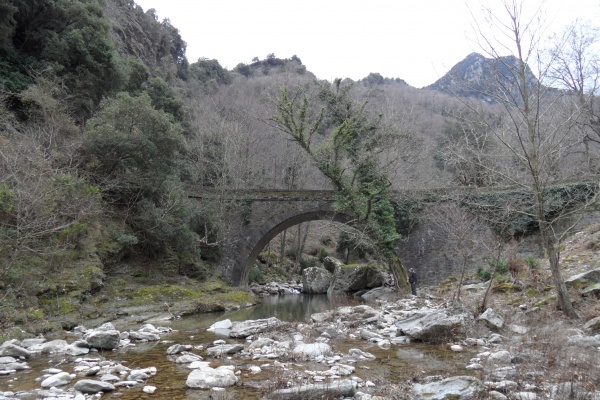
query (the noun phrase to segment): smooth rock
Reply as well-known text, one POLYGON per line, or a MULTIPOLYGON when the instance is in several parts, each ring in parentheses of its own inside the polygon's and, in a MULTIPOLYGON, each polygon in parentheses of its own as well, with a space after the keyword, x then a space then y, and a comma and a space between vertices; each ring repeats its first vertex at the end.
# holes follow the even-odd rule
POLYGON ((231 321, 232 320, 227 319, 225 320, 219 321, 214 323, 208 328, 207 329, 208 331, 212 331, 220 329, 231 329, 232 325, 233 325, 231 321))
POLYGON ((349 380, 344 380, 340 381, 333 381, 326 383, 311 384, 289 388, 276 390, 267 395, 267 398, 280 399, 295 399, 299 400, 306 399, 336 398, 345 397, 353 397, 356 392, 356 382, 349 380))
POLYGON ((41 387, 47 388, 66 385, 70 383, 72 379, 72 375, 67 372, 61 372, 44 379, 41 383, 41 387))
POLYGON ((314 358, 320 356, 329 356, 333 354, 331 348, 328 344, 324 343, 298 343, 293 350, 293 354, 297 356, 310 358, 314 358))
POLYGON ((75 383, 74 389, 83 393, 89 394, 93 394, 101 392, 109 392, 115 390, 115 386, 110 383, 96 380, 83 379, 75 383))
POLYGON ((282 323, 280 320, 272 316, 271 318, 255 320, 237 321, 233 323, 229 336, 233 338, 244 338, 264 331, 270 329, 280 326, 282 323))
POLYGON ((477 378, 469 376, 457 376, 444 379, 440 381, 422 384, 417 383, 413 385, 413 393, 416 398, 426 400, 445 400, 450 398, 463 399, 468 399, 481 389, 481 383, 477 378))
POLYGON ((209 389, 215 387, 226 387, 235 385, 237 382, 237 378, 232 370, 226 369, 215 369, 208 367, 209 368, 195 369, 189 374, 186 381, 186 385, 188 388, 199 389, 209 389))
POLYGON ((497 331, 503 328, 504 323, 504 319, 499 315, 492 309, 488 308, 484 313, 480 315, 477 319, 485 322, 488 327, 493 330, 497 331))
POLYGON ((216 346, 205 349, 207 356, 212 357, 220 357, 224 355, 233 354, 240 352, 244 349, 244 345, 240 344, 225 344, 216 346))
POLYGON ((178 354, 185 351, 189 351, 193 349, 193 345, 188 345, 176 344, 169 347, 166 352, 167 355, 173 355, 178 354))

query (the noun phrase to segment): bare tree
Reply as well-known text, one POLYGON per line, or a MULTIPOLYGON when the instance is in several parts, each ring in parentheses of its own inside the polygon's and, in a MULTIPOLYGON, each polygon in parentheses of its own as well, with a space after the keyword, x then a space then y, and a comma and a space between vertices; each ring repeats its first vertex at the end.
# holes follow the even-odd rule
POLYGON ((461 261, 460 270, 460 275, 455 294, 453 296, 452 301, 460 302, 461 289, 467 268, 477 255, 481 253, 483 249, 487 249, 485 225, 481 222, 477 216, 470 213, 458 206, 456 202, 452 201, 433 208, 429 214, 428 218, 445 233, 448 244, 456 249, 461 261))
POLYGON ((581 108, 582 112, 578 127, 582 132, 584 150, 590 170, 600 171, 600 105, 597 100, 598 88, 600 81, 600 28, 581 21, 577 21, 570 25, 563 35, 554 37, 553 47, 549 50, 549 56, 555 59, 549 74, 558 85, 574 94, 577 100, 575 106, 581 108))
POLYGON ((514 0, 504 0, 502 16, 487 7, 483 8, 486 26, 492 27, 492 33, 488 33, 474 17, 474 26, 481 46, 490 58, 489 65, 495 69, 492 82, 485 89, 487 98, 501 106, 503 110, 504 123, 490 123, 481 109, 469 104, 470 108, 488 128, 495 138, 511 155, 511 170, 496 168, 492 170, 501 180, 527 189, 533 199, 532 219, 537 223, 558 295, 558 305, 566 315, 572 318, 578 317, 570 298, 560 271, 560 243, 567 231, 564 224, 568 217, 573 216, 591 202, 597 193, 596 186, 584 185, 583 192, 576 193, 566 190, 562 206, 553 213, 548 212, 554 199, 552 188, 561 183, 589 178, 589 171, 580 167, 580 154, 577 150, 583 140, 582 131, 576 127, 582 113, 581 107, 573 107, 574 97, 569 93, 552 87, 552 66, 556 65, 557 56, 548 57, 543 48, 543 39, 546 34, 542 8, 536 8, 530 15, 525 8, 525 2, 514 0))

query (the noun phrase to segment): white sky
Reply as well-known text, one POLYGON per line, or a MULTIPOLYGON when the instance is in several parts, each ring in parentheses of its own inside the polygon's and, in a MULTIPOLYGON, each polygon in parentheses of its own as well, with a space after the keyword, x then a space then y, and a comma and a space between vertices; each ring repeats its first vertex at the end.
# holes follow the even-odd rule
MULTIPOLYGON (((499 4, 499 0, 181 0, 133 0, 145 10, 154 8, 160 20, 168 18, 187 44, 187 58, 191 64, 202 57, 218 60, 222 67, 232 69, 239 63, 250 63, 255 56, 262 60, 272 53, 281 59, 297 55, 306 67, 320 79, 349 78, 357 80, 365 77, 373 71, 385 77, 403 79, 412 86, 421 87, 432 84, 458 62, 474 51, 482 52, 472 40, 473 34, 468 6, 477 13, 482 4, 491 6, 499 4)), ((576 18, 591 20, 596 26, 600 26, 600 0, 546 0, 545 5, 549 21, 555 21, 555 26, 568 23, 576 18)), ((527 6, 540 4, 543 0, 523 0, 527 6)))

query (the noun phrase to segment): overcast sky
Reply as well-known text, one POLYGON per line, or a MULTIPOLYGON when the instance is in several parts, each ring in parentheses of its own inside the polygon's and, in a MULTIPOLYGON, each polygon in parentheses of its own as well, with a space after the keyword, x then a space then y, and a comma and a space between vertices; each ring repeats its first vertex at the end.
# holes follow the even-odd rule
MULTIPOLYGON (((432 84, 458 62, 474 51, 482 52, 473 41, 470 10, 477 13, 483 4, 492 6, 500 0, 244 0, 133 0, 145 10, 154 8, 160 20, 168 18, 187 44, 187 57, 191 64, 200 58, 217 59, 224 68, 232 69, 239 63, 250 63, 253 58, 265 59, 271 52, 281 59, 297 55, 306 67, 320 79, 349 78, 356 80, 366 77, 370 72, 377 72, 386 77, 403 79, 412 86, 421 87, 432 84)), ((549 20, 557 27, 578 18, 600 21, 600 0, 546 0, 545 8, 549 20)), ((543 0, 524 0, 528 6, 541 4, 543 0)))

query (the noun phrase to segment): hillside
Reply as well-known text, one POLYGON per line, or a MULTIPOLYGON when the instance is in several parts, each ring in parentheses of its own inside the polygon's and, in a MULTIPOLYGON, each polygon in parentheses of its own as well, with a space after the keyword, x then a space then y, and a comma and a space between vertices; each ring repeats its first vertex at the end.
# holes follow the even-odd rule
MULTIPOLYGON (((514 65, 518 60, 508 57, 495 66, 478 54, 471 54, 437 82, 424 90, 412 87, 400 78, 386 78, 375 72, 358 81, 318 81, 296 55, 286 60, 271 54, 227 71, 217 60, 201 59, 190 63, 186 57, 186 42, 175 26, 152 11, 145 11, 130 0, 10 1, 0 6, 0 281, 0 324, 3 329, 19 325, 52 330, 63 316, 92 318, 95 311, 122 297, 133 303, 149 299, 161 307, 179 295, 189 300, 189 309, 209 310, 220 305, 254 301, 221 281, 215 268, 224 239, 234 227, 227 223, 228 205, 224 199, 200 202, 188 199, 186 186, 209 187, 216 192, 231 189, 331 189, 345 184, 358 199, 357 214, 393 219, 419 209, 419 197, 396 205, 396 214, 371 207, 384 203, 379 193, 396 188, 427 190, 442 187, 490 187, 510 184, 525 173, 517 158, 492 138, 490 127, 509 127, 506 111, 490 100, 490 83, 501 65, 514 65), (275 123, 282 86, 295 95, 292 107, 301 107, 301 97, 312 107, 297 115, 316 128, 310 133, 316 153, 308 154, 275 123), (476 122, 482 114, 490 124, 476 122), (322 108, 332 112, 320 118, 322 108), (331 180, 335 172, 344 179, 331 180), (501 169, 504 175, 491 174, 501 169)), ((342 258, 350 251, 356 262, 381 262, 381 256, 361 235, 330 224, 301 225, 283 233, 267 247, 280 257, 273 268, 260 264, 254 273, 288 279, 286 272, 317 264, 326 252, 342 258)), ((594 129, 578 120, 579 137, 575 133, 548 170, 549 181, 565 178, 580 179, 599 170, 594 129)), ((402 220, 404 240, 424 216, 402 220)), ((559 117, 568 113, 565 108, 549 114, 559 117)), ((479 267, 472 263, 468 267, 471 273, 479 267)), ((487 258, 499 258, 491 249, 487 258)))

